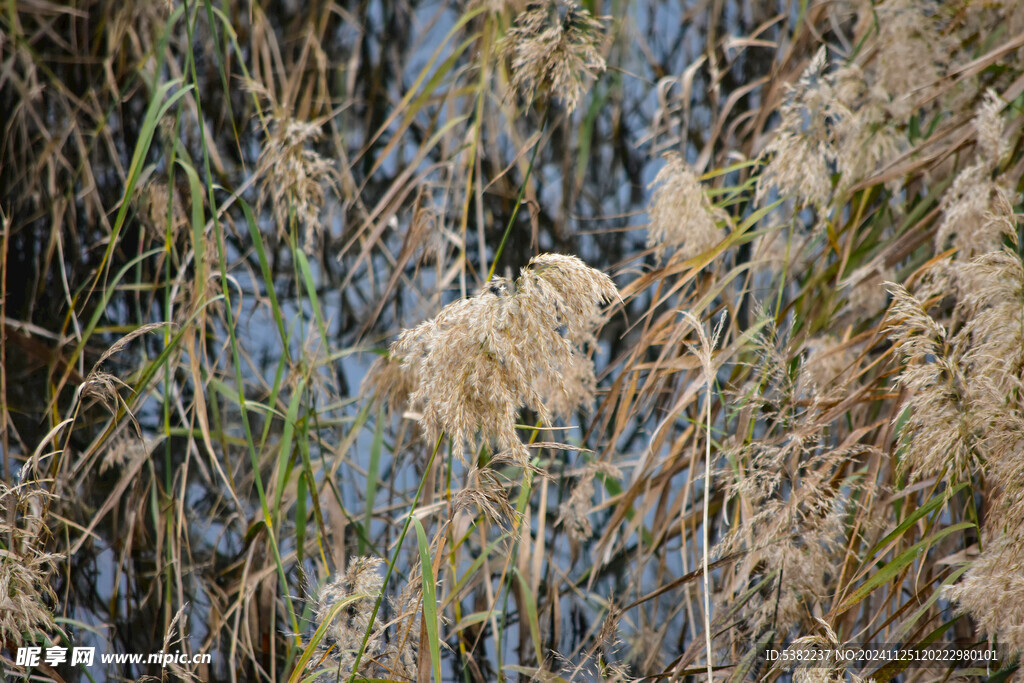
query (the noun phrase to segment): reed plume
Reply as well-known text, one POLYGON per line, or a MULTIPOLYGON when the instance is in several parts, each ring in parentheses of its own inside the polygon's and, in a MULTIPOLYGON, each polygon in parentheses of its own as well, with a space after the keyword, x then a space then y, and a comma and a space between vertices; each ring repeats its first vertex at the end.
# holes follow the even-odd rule
POLYGON ((697 178, 678 153, 668 153, 664 155, 666 164, 658 173, 651 185, 654 189, 649 210, 650 225, 648 229, 647 246, 654 248, 656 258, 661 259, 667 250, 674 248, 679 259, 689 259, 701 254, 716 246, 723 239, 723 230, 718 226, 728 220, 726 212, 712 204, 697 178))
POLYGON ((573 1, 557 0, 552 2, 534 4, 518 15, 500 46, 502 56, 511 62, 511 87, 528 101, 533 100, 538 92, 560 99, 569 113, 575 110, 590 80, 605 69, 605 60, 599 49, 602 36, 602 23, 573 1))
POLYGON ((415 374, 417 386, 408 399, 411 407, 422 414, 420 421, 429 441, 445 432, 461 452, 473 451, 481 444, 494 446, 496 453, 522 463, 529 457, 515 430, 518 413, 524 407, 535 411, 544 423, 592 398, 593 366, 583 353, 600 319, 601 305, 619 298, 617 289, 608 276, 589 267, 574 256, 543 254, 532 259, 514 282, 497 278, 475 296, 449 304, 430 320, 402 333, 390 352, 415 374))

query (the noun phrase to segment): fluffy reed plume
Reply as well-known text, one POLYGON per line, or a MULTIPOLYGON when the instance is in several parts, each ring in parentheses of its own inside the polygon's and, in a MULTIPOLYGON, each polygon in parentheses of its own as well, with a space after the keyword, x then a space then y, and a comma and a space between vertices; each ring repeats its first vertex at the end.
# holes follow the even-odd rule
POLYGON ((850 310, 860 318, 871 318, 886 307, 888 295, 884 282, 893 280, 895 276, 892 270, 876 263, 871 262, 853 271, 840 285, 848 292, 847 299, 850 310))
MULTIPOLYGON (((317 646, 317 653, 307 664, 307 669, 322 671, 318 681, 335 681, 340 674, 343 681, 352 674, 352 667, 369 625, 374 604, 383 586, 383 579, 379 571, 384 561, 374 557, 352 557, 344 574, 322 587, 314 612, 314 618, 318 626, 328 623, 324 637, 317 646)), ((396 615, 390 624, 375 623, 359 666, 360 676, 386 677, 390 680, 414 680, 416 675, 417 651, 419 632, 418 606, 422 600, 421 579, 417 576, 411 576, 398 599, 389 602, 396 615), (385 633, 389 626, 394 626, 392 637, 385 639, 385 633)))
MULTIPOLYGON (((379 569, 384 562, 377 557, 352 557, 345 572, 321 588, 314 612, 314 618, 318 626, 329 622, 324 636, 318 646, 318 655, 314 655, 308 665, 309 669, 329 669, 319 679, 323 681, 334 680, 333 675, 339 673, 347 678, 351 674, 354 661, 370 622, 370 615, 377 597, 384 585, 379 569)), ((384 647, 383 630, 376 625, 367 644, 360 668, 362 673, 372 665, 374 656, 380 653, 384 647)))
MULTIPOLYGON (((754 442, 729 453, 750 464, 734 476, 728 490, 752 512, 716 546, 716 554, 722 555, 742 550, 748 551, 735 568, 735 578, 747 585, 748 579, 766 580, 765 588, 742 607, 743 626, 737 640, 750 645, 775 623, 782 634, 806 624, 806 618, 830 596, 829 588, 838 575, 844 544, 844 519, 853 505, 850 498, 829 485, 852 452, 826 449, 820 429, 811 425, 794 425, 799 430, 791 439, 754 442)), ((733 596, 723 595, 719 599, 729 601, 733 596)))
POLYGON ((955 340, 963 349, 963 362, 974 383, 980 385, 977 399, 983 410, 991 415, 997 406, 1008 406, 1019 383, 1024 362, 1024 267, 1018 254, 1008 249, 1000 249, 983 255, 967 263, 956 263, 954 270, 958 295, 957 312, 965 321, 955 340))
POLYGON ((877 6, 876 22, 879 30, 876 42, 877 56, 873 62, 874 80, 890 99, 887 105, 889 113, 898 120, 906 120, 913 112, 925 89, 934 85, 946 71, 957 46, 941 29, 937 13, 930 11, 922 0, 888 0, 877 6))
POLYGON ((557 524, 562 524, 573 544, 578 544, 586 541, 592 536, 593 531, 589 516, 595 491, 593 469, 582 475, 573 487, 568 498, 560 504, 557 524))
POLYGON ((540 395, 547 397, 547 406, 552 415, 568 420, 576 410, 587 410, 592 407, 596 391, 596 381, 593 362, 589 355, 575 352, 559 375, 542 375, 536 378, 535 385, 540 395))
POLYGON ((824 209, 833 193, 832 176, 835 170, 840 174, 836 190, 843 192, 866 178, 900 153, 906 145, 906 139, 891 122, 885 91, 870 81, 856 64, 845 65, 829 73, 826 49, 821 47, 795 86, 789 87, 788 96, 780 111, 781 121, 775 136, 764 150, 764 155, 770 159, 757 184, 758 197, 764 197, 770 188, 775 187, 784 195, 796 197, 799 204, 824 209))
POLYGON ((795 197, 801 205, 824 207, 832 193, 831 175, 829 168, 836 156, 828 123, 834 116, 839 100, 834 96, 825 77, 826 52, 824 47, 817 52, 796 86, 788 86, 788 97, 780 109, 781 122, 774 137, 762 153, 769 160, 757 183, 757 196, 759 201, 765 198, 772 187, 777 188, 782 195, 795 197))
POLYGON ((571 489, 569 497, 559 505, 559 515, 555 524, 561 524, 569 537, 574 549, 591 538, 593 534, 593 527, 589 517, 593 509, 593 499, 595 492, 595 476, 601 473, 615 479, 622 478, 622 473, 620 469, 606 462, 593 462, 587 464, 578 475, 575 483, 571 489))
POLYGON ((409 396, 416 388, 415 368, 404 363, 389 353, 376 359, 371 365, 360 386, 360 394, 375 404, 383 404, 394 414, 401 414, 407 405, 409 396))
POLYGON ((895 299, 890 313, 890 337, 897 344, 905 364, 897 380, 909 395, 904 404, 911 409, 905 426, 908 449, 904 464, 915 478, 947 472, 952 481, 963 481, 981 467, 994 468, 1018 448, 1016 436, 1008 440, 1000 424, 1014 425, 1014 394, 1024 362, 1024 292, 1024 268, 1017 253, 1006 250, 987 253, 971 262, 937 263, 915 296, 899 285, 888 285, 895 299), (949 329, 930 315, 924 301, 952 292, 957 296, 949 329))
POLYGON ((929 315, 923 302, 900 285, 886 283, 894 299, 889 315, 889 336, 897 346, 904 365, 896 381, 909 395, 905 403, 909 409, 904 431, 909 447, 901 466, 910 469, 912 478, 925 477, 948 472, 953 481, 961 481, 975 471, 979 463, 974 436, 979 417, 971 404, 968 385, 960 359, 962 352, 950 337, 946 328, 929 315))
POLYGON ((163 442, 163 437, 150 437, 139 439, 123 434, 111 441, 110 446, 105 450, 99 470, 101 474, 112 468, 116 469, 133 463, 148 456, 154 449, 158 445, 163 442))
POLYGON ((681 259, 690 259, 703 253, 717 245, 723 239, 723 230, 717 225, 728 220, 728 215, 709 200, 698 179, 688 167, 680 155, 676 153, 664 154, 666 164, 659 172, 650 187, 654 188, 649 213, 650 224, 648 230, 647 247, 654 247, 657 259, 661 259, 668 249, 674 248, 681 259))
POLYGON ((395 615, 390 624, 393 630, 393 634, 380 660, 380 665, 387 678, 405 681, 416 681, 419 655, 419 640, 421 632, 422 576, 418 566, 411 571, 407 582, 396 599, 388 599, 395 615))
POLYGON ((979 159, 988 162, 992 168, 996 167, 1008 152, 1009 148, 1004 121, 1000 114, 1004 105, 998 94, 990 90, 985 95, 984 101, 979 107, 972 124, 976 132, 976 139, 979 159))
POLYGON ((323 229, 321 214, 325 199, 325 186, 336 186, 337 172, 332 163, 309 147, 321 138, 320 125, 285 117, 276 117, 271 120, 269 138, 265 141, 259 158, 256 174, 260 179, 259 206, 263 206, 269 202, 272 207, 274 220, 282 237, 287 235, 293 214, 298 225, 304 226, 304 247, 308 251, 314 247, 323 229))
POLYGON ((623 666, 613 663, 619 657, 625 643, 620 634, 620 622, 624 613, 612 602, 589 649, 576 658, 569 658, 558 652, 553 652, 555 662, 561 675, 548 679, 542 673, 534 680, 604 681, 608 683, 627 683, 635 680, 623 666))
MULTIPOLYGON (((907 145, 906 136, 899 132, 889 116, 886 107, 887 97, 880 87, 868 83, 862 70, 854 63, 839 68, 828 77, 832 92, 836 99, 834 129, 837 169, 840 175, 839 185, 844 191, 866 178, 897 156, 907 145)), ((894 184, 891 189, 894 193, 899 187, 894 184)))
POLYGON ((993 177, 1006 150, 1003 121, 999 115, 1003 103, 990 91, 973 121, 977 141, 976 162, 959 173, 942 200, 943 218, 935 237, 936 249, 943 250, 950 238, 958 251, 958 257, 964 260, 999 248, 1005 239, 1016 240, 1016 230, 1012 201, 1012 188, 1007 186, 1008 180, 1003 177, 993 177))
POLYGON ((467 484, 453 496, 453 509, 455 513, 480 512, 497 525, 511 532, 511 521, 520 519, 508 499, 503 486, 493 469, 474 467, 467 474, 467 484))
POLYGON ((79 389, 81 399, 84 403, 87 399, 93 399, 104 406, 111 414, 116 415, 122 405, 127 407, 119 392, 120 388, 130 388, 123 380, 108 372, 96 370, 90 373, 79 389))
MULTIPOLYGON (((795 683, 863 683, 864 679, 853 672, 846 669, 848 665, 834 657, 797 661, 794 656, 789 658, 781 657, 772 669, 793 670, 792 678, 795 683)), ((822 619, 816 617, 816 621, 824 633, 802 636, 793 640, 788 649, 794 653, 814 651, 832 651, 843 645, 830 625, 822 619)))
POLYGON ((959 603, 961 612, 970 614, 980 632, 1002 643, 1012 651, 1024 651, 1024 551, 1024 467, 1020 455, 1024 446, 1024 382, 1020 379, 1024 370, 1024 267, 1018 254, 1008 250, 988 253, 968 263, 956 262, 951 267, 959 296, 953 313, 964 322, 949 344, 963 379, 960 412, 972 416, 967 425, 974 428, 969 443, 992 489, 982 531, 981 551, 963 580, 948 590, 948 595, 959 603))
MULTIPOLYGON (((814 386, 807 378, 791 376, 789 363, 770 330, 758 337, 762 383, 748 399, 749 409, 768 417, 769 430, 759 439, 733 443, 728 449, 728 461, 738 463, 724 472, 728 499, 741 501, 739 522, 720 540, 714 551, 720 556, 742 551, 741 558, 730 571, 743 590, 753 582, 764 581, 764 587, 741 606, 742 626, 733 637, 746 649, 770 628, 783 635, 792 629, 811 627, 807 617, 824 604, 842 561, 845 536, 845 518, 855 506, 852 491, 836 484, 849 461, 862 449, 856 446, 836 448, 828 444, 828 421, 823 418, 815 394, 808 400, 800 395, 800 386, 814 386)), ((718 601, 730 602, 735 597, 728 593, 719 596, 718 601)))
POLYGON ((173 241, 188 225, 189 219, 180 195, 177 191, 172 193, 165 181, 152 178, 145 184, 135 203, 143 226, 155 241, 161 242, 167 238, 168 219, 170 222, 170 237, 173 241))
POLYGON ((0 582, 0 642, 7 648, 13 649, 26 644, 35 644, 39 636, 54 633, 56 629, 50 607, 57 604, 57 597, 53 590, 51 576, 59 556, 44 551, 50 533, 43 518, 43 511, 50 494, 30 481, 13 487, 0 483, 0 582))
POLYGON ((476 296, 447 305, 436 317, 402 333, 390 351, 415 373, 417 384, 409 399, 410 407, 423 413, 420 421, 430 441, 444 431, 458 447, 475 451, 478 441, 495 446, 498 453, 524 463, 529 457, 515 430, 517 415, 523 406, 535 411, 547 423, 557 412, 593 398, 581 395, 581 388, 593 387, 593 367, 580 361, 584 346, 592 340, 602 304, 618 298, 618 291, 608 276, 591 268, 575 257, 547 253, 533 258, 515 282, 497 278, 476 296))
POLYGON ((1012 653, 1024 652, 1024 547, 1019 538, 1002 530, 994 530, 982 536, 984 551, 975 560, 963 580, 947 589, 947 595, 959 604, 960 612, 970 614, 976 625, 979 633, 992 640, 997 641, 1012 653))
POLYGON ((123 387, 131 389, 124 381, 112 374, 95 368, 78 388, 80 401, 87 406, 90 399, 102 405, 115 419, 122 408, 134 426, 137 434, 141 435, 142 431, 135 417, 128 404, 118 391, 123 387))
POLYGON ((502 58, 511 60, 511 80, 513 89, 527 100, 532 100, 538 92, 559 98, 570 113, 574 110, 585 91, 587 82, 605 69, 605 60, 599 49, 602 36, 602 24, 585 10, 570 0, 549 0, 548 2, 533 4, 517 16, 513 27, 509 30, 500 47, 502 58))
POLYGON ((813 384, 813 390, 826 393, 830 390, 840 390, 852 380, 852 376, 856 373, 855 363, 858 354, 847 344, 829 333, 808 341, 806 347, 809 352, 805 365, 806 375, 813 384))

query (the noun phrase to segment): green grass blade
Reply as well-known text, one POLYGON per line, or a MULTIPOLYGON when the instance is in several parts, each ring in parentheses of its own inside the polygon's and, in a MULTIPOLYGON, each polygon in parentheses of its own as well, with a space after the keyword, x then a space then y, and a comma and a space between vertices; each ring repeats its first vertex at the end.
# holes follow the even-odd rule
POLYGON ((362 599, 369 598, 374 596, 364 593, 358 593, 347 596, 331 607, 324 620, 320 623, 297 661, 288 683, 294 683, 300 679, 303 672, 325 636, 332 622, 347 605, 362 599))
POLYGON ((298 418, 298 412, 305 385, 305 378, 300 378, 289 404, 283 427, 277 466, 277 482, 272 511, 275 529, 280 521, 280 509, 283 493, 286 487, 292 460, 292 446, 294 433, 298 418))
POLYGON ((872 548, 867 557, 873 557, 883 548, 895 539, 903 534, 920 519, 948 501, 951 497, 967 486, 967 482, 963 482, 948 490, 940 493, 918 508, 893 530, 888 534, 872 548))
POLYGON ((419 548, 421 566, 423 593, 423 617, 427 635, 434 679, 438 683, 442 682, 437 610, 436 587, 430 554, 430 548, 424 528, 418 518, 413 517, 419 548))
POLYGON ((371 527, 376 496, 380 462, 384 433, 385 410, 383 404, 378 411, 377 418, 374 428, 374 434, 370 452, 370 458, 367 475, 366 496, 363 524, 363 533, 359 539, 360 553, 364 553, 366 545, 365 539, 370 537, 371 527))
POLYGON ((512 570, 519 583, 519 587, 522 592, 526 607, 531 639, 538 662, 544 662, 544 657, 541 644, 539 621, 536 600, 528 582, 517 568, 513 567, 512 570))
POLYGON ((848 598, 841 605, 838 612, 844 612, 861 601, 876 588, 888 582, 920 556, 924 554, 927 548, 953 533, 977 527, 973 522, 962 522, 941 530, 915 544, 892 560, 871 576, 848 598))

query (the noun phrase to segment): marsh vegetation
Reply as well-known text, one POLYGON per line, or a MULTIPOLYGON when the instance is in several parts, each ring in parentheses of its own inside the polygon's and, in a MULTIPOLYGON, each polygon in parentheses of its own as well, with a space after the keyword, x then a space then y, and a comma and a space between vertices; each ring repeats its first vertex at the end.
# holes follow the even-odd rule
POLYGON ((1024 648, 1024 275, 1021 240, 1024 102, 1024 7, 1015 0, 610 2, 283 2, 19 0, 0 9, 0 666, 7 680, 397 681, 590 680, 934 680, 970 676, 1006 681, 1024 648), (789 669, 766 662, 766 649, 878 645, 982 645, 998 657, 926 667, 897 662, 789 669), (95 647, 98 653, 210 653, 211 663, 16 666, 16 652, 23 647, 95 647))

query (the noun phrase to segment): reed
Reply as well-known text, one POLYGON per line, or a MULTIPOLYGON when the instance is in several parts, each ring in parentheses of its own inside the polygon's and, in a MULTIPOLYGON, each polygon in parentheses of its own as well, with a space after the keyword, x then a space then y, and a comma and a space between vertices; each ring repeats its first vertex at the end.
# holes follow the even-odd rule
POLYGON ((908 1, 762 3, 480 2, 242 3, 77 0, 61 4, 25 0, 0 9, 0 668, 10 680, 398 681, 593 680, 935 680, 976 675, 1000 683, 1017 671, 1024 642, 1024 459, 1024 266, 1022 260, 1024 13, 1014 2, 908 1), (889 643, 907 648, 980 643, 996 648, 996 660, 928 668, 892 662, 845 667, 771 666, 763 651, 889 643), (210 653, 210 663, 18 666, 17 648, 83 645, 108 653, 210 653))

